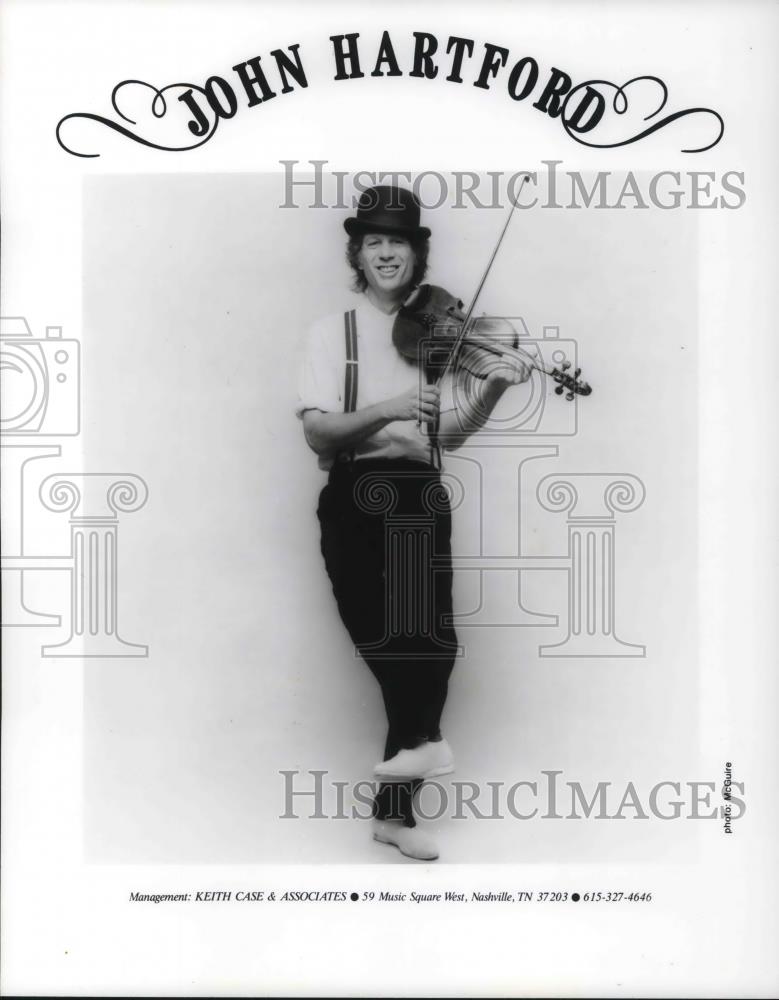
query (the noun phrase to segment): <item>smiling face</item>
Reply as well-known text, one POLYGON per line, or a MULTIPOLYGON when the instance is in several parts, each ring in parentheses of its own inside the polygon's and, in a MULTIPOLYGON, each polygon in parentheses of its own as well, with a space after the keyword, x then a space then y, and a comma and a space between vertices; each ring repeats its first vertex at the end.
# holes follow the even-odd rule
POLYGON ((403 298, 413 279, 416 256, 409 240, 401 235, 378 234, 365 234, 358 257, 359 264, 370 289, 382 300, 395 300, 403 298))

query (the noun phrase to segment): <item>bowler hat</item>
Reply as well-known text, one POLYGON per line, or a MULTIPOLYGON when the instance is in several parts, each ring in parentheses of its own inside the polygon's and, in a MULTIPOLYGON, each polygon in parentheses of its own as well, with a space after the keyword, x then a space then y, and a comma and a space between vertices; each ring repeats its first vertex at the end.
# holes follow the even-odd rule
POLYGON ((395 234, 411 237, 416 236, 428 238, 432 232, 426 227, 420 226, 420 204, 412 192, 406 189, 387 185, 380 185, 365 190, 361 195, 358 203, 356 216, 348 218, 344 221, 344 227, 350 236, 360 235, 371 232, 395 234))

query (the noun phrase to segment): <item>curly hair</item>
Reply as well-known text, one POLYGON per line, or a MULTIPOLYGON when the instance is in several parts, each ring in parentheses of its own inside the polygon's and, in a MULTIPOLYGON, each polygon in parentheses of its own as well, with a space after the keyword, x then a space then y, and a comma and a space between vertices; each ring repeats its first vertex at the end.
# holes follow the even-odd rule
MULTIPOLYGON (((363 235, 355 235, 348 238, 346 253, 346 259, 354 274, 352 285, 353 290, 359 292, 364 291, 368 283, 359 264, 359 253, 362 247, 363 235)), ((409 237, 409 241, 415 256, 415 263, 411 283, 415 287, 421 283, 428 270, 429 238, 425 237, 409 237)))

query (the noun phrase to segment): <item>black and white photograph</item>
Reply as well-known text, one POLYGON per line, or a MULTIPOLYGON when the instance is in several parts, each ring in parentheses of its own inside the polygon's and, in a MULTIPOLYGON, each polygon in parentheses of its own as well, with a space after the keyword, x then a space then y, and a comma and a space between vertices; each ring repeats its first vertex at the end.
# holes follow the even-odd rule
POLYGON ((8 0, 0 5, 0 135, 3 583, 3 991, 5 995, 248 996, 774 996, 779 975, 772 942, 777 929, 775 604, 776 401, 773 392, 776 237, 775 8, 767 3, 604 6, 526 3, 387 5, 119 0, 116 4, 8 0))
MULTIPOLYGON (((696 549, 697 439, 695 227, 688 213, 522 211, 549 179, 507 176, 507 206, 424 209, 425 186, 369 185, 352 208, 310 207, 312 175, 289 172, 285 187, 304 204, 286 208, 284 176, 98 179, 84 189, 84 328, 94 332, 100 425, 84 431, 89 453, 107 462, 132 413, 132 463, 156 483, 164 532, 135 532, 132 558, 157 568, 134 611, 145 627, 146 656, 118 656, 110 671, 91 661, 85 669, 85 843, 97 861, 297 861, 386 864, 405 859, 469 862, 637 859, 695 851, 695 824, 662 821, 697 810, 689 789, 673 788, 696 771, 697 613, 696 549), (140 385, 157 384, 149 406, 136 407, 140 385)), ((437 185, 456 194, 457 177, 440 174, 437 185)))

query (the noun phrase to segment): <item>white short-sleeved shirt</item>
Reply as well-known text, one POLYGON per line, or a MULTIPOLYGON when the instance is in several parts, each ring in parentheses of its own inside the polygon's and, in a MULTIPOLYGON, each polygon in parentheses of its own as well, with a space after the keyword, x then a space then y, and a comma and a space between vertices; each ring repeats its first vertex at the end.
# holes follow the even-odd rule
MULTIPOLYGON (((393 345, 392 332, 395 314, 386 314, 378 309, 361 293, 345 304, 345 312, 354 308, 357 337, 358 385, 356 408, 361 409, 390 398, 420 385, 419 366, 401 355, 393 345)), ((300 418, 307 409, 317 409, 326 412, 344 412, 346 349, 344 326, 344 310, 315 322, 308 331, 299 373, 296 413, 300 418)), ((409 458, 427 462, 431 461, 431 448, 424 424, 420 429, 415 420, 391 422, 381 430, 367 438, 354 451, 355 459, 376 458, 409 458)), ((451 379, 447 374, 442 381, 441 412, 454 408, 451 379)), ((330 469, 336 457, 335 453, 318 457, 320 469, 330 469)))

